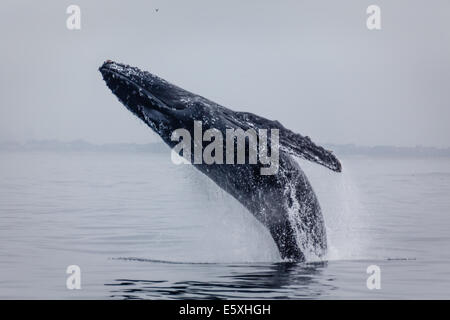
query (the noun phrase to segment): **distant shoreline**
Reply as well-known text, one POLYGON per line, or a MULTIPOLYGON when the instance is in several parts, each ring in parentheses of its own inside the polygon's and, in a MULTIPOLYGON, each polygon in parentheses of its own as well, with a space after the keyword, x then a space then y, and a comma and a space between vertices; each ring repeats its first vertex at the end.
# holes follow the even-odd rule
POLYGON ((339 145, 337 144, 325 144, 326 148, 331 150, 335 153, 339 155, 359 155, 376 156, 413 157, 450 157, 450 148, 446 148, 426 147, 422 146, 410 147, 384 146, 383 145, 377 146, 359 146, 352 144, 339 145))
MULTIPOLYGON (((55 140, 32 140, 24 143, 14 142, 0 142, 0 151, 42 151, 65 152, 103 152, 126 153, 164 153, 168 152, 168 147, 162 142, 149 143, 145 144, 124 143, 96 144, 90 143, 83 140, 77 140, 66 142, 55 140)), ((373 156, 408 157, 450 157, 450 148, 442 148, 418 146, 414 147, 380 146, 360 146, 352 144, 324 144, 325 148, 331 150, 336 154, 341 156, 350 155, 373 156)))

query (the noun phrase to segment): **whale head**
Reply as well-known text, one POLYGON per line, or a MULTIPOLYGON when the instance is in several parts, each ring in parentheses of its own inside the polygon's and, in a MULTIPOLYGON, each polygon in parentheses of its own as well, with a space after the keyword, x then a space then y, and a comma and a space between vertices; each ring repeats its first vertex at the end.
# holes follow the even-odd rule
POLYGON ((196 95, 174 85, 157 76, 150 73, 131 66, 107 60, 103 64, 99 69, 102 75, 104 80, 113 93, 125 107, 149 126, 167 142, 167 138, 173 130, 183 126, 184 122, 191 120, 192 108, 192 99, 196 98, 196 95), (191 106, 189 105, 188 101, 191 101, 191 106))
POLYGON ((338 159, 329 151, 313 143, 309 137, 292 132, 277 121, 269 120, 251 113, 233 111, 203 97, 183 89, 149 72, 140 70, 139 68, 107 60, 101 65, 99 69, 107 85, 120 101, 130 111, 152 128, 169 146, 173 147, 176 143, 171 140, 171 134, 175 129, 183 128, 193 133, 194 129, 194 121, 201 121, 205 129, 215 128, 223 132, 228 128, 255 129, 280 129, 280 145, 282 150, 290 154, 322 165, 336 172, 340 172, 342 168, 338 159))

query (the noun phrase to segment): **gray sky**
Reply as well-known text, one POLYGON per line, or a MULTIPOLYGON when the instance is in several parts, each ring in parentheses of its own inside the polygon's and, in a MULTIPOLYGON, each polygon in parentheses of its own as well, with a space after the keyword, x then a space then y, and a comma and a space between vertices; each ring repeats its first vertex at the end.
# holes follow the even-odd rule
POLYGON ((418 1, 313 0, 303 1, 168 0, 148 1, 2 1, 0 21, 1 46, 0 101, 0 140, 56 139, 63 140, 84 139, 95 143, 116 142, 146 142, 159 141, 155 134, 123 107, 105 86, 97 69, 104 60, 109 59, 134 65, 157 74, 174 83, 235 110, 253 112, 271 119, 277 119, 286 126, 321 143, 353 143, 367 145, 383 144, 409 146, 421 145, 450 147, 450 0, 418 1), (66 28, 66 7, 74 3, 81 7, 82 30, 72 32, 66 28), (366 27, 366 7, 374 3, 381 7, 382 31, 369 31, 366 27))

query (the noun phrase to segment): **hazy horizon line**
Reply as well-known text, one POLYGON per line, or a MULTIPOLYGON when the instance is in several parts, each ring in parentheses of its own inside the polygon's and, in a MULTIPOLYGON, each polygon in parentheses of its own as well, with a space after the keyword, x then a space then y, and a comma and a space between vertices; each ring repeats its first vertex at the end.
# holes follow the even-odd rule
MULTIPOLYGON (((50 139, 38 140, 34 139, 23 142, 15 141, 0 141, 0 151, 35 151, 78 152, 117 152, 140 153, 164 153, 168 151, 166 144, 161 141, 156 142, 140 143, 119 142, 117 143, 94 143, 81 139, 67 141, 63 141, 55 139, 50 139)), ((324 143, 320 145, 334 153, 340 155, 359 155, 378 156, 417 157, 450 157, 450 147, 444 148, 429 146, 422 146, 418 145, 413 147, 386 145, 364 146, 351 143, 345 144, 324 143)))
MULTIPOLYGON (((95 142, 80 138, 64 140, 53 138, 49 138, 47 139, 29 139, 23 140, 19 139, 15 140, 11 139, 0 140, 0 145, 6 145, 10 144, 23 145, 34 143, 53 143, 66 144, 81 143, 88 144, 94 146, 117 145, 132 145, 143 146, 153 144, 159 144, 166 145, 163 141, 135 142, 95 142)), ((316 144, 320 146, 349 146, 365 148, 388 147, 411 149, 420 148, 427 148, 439 150, 446 150, 450 149, 450 146, 442 147, 443 146, 424 145, 418 144, 413 146, 411 145, 377 144, 359 144, 352 142, 343 143, 327 142, 316 142, 312 141, 316 144)))

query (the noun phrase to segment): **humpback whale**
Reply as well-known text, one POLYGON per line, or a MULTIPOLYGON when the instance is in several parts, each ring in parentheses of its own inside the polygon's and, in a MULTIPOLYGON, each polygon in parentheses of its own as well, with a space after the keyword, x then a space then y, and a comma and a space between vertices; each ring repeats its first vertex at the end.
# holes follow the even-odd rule
POLYGON ((170 138, 174 130, 181 128, 185 129, 193 135, 195 121, 201 121, 205 129, 214 128, 224 133, 228 128, 257 129, 279 129, 279 166, 276 174, 261 175, 260 170, 263 164, 259 162, 251 164, 217 164, 193 163, 194 167, 214 181, 217 185, 235 198, 255 216, 268 229, 278 248, 282 259, 292 261, 302 261, 320 258, 326 254, 327 242, 324 220, 318 200, 306 176, 295 159, 301 158, 317 163, 337 172, 341 171, 341 164, 333 153, 313 143, 309 137, 300 135, 286 128, 278 121, 270 120, 249 112, 237 112, 181 88, 155 75, 131 66, 107 60, 98 68, 104 80, 113 93, 125 107, 149 126, 171 149, 178 143, 170 138))

